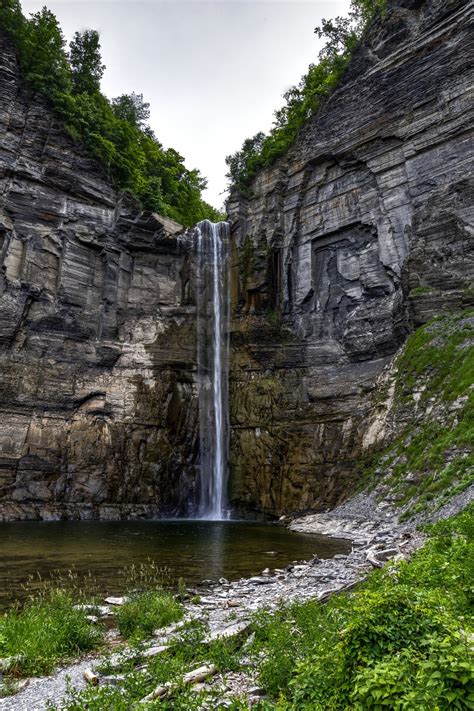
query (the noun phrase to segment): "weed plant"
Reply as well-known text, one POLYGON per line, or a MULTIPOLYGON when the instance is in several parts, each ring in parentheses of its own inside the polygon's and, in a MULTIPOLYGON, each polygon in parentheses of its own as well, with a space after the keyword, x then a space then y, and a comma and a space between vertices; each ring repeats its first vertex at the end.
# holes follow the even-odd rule
POLYGON ((75 600, 69 592, 59 589, 52 591, 48 591, 39 597, 26 603, 23 609, 15 608, 5 613, 0 619, 0 658, 15 657, 16 661, 11 666, 8 673, 19 676, 28 676, 50 673, 59 661, 78 656, 99 647, 103 638, 103 630, 86 619, 86 612, 75 607, 75 600))
POLYGON ((125 639, 137 642, 151 636, 154 630, 180 620, 183 614, 182 606, 171 593, 163 590, 157 589, 132 594, 127 602, 116 610, 116 621, 121 634, 125 639))

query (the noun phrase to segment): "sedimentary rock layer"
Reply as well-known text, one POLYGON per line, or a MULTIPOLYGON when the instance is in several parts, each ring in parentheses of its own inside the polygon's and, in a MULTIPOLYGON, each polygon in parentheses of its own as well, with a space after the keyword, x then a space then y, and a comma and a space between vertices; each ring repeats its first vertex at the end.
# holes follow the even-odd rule
MULTIPOLYGON (((234 297, 238 306, 233 328, 233 361, 231 396, 233 499, 241 505, 278 514, 296 508, 333 506, 348 493, 354 479, 354 465, 373 444, 376 381, 412 328, 438 314, 473 304, 474 263, 472 181, 473 152, 472 129, 472 3, 460 0, 390 1, 385 19, 374 23, 336 91, 304 128, 287 156, 256 176, 248 198, 233 194, 228 206, 234 243, 234 297)), ((384 436, 377 428, 379 446, 384 436)))
MULTIPOLYGON (((460 0, 389 0, 386 18, 374 23, 334 94, 309 121, 286 157, 258 175, 247 198, 233 193, 228 206, 232 230, 232 295, 235 312, 232 328, 230 400, 231 432, 230 475, 232 500, 237 507, 272 514, 333 506, 347 495, 356 479, 356 464, 375 446, 381 447, 410 419, 406 413, 393 411, 386 375, 409 332, 435 315, 472 305, 474 262, 472 231, 472 3, 460 0)), ((196 501, 197 438, 195 312, 192 295, 193 261, 180 227, 156 214, 142 213, 130 197, 116 195, 103 171, 54 119, 43 100, 24 89, 12 46, 3 35, 0 39, 0 347, 0 518, 99 516, 106 517, 182 513, 196 501)))
POLYGON ((187 242, 180 237, 182 227, 163 217, 141 212, 131 197, 116 195, 103 171, 56 121, 41 98, 28 93, 22 82, 13 48, 5 36, 0 35, 0 238, 2 270, 0 274, 0 518, 144 515, 182 511, 194 497, 197 417, 194 376, 195 365, 194 308, 188 297, 189 262, 187 242))

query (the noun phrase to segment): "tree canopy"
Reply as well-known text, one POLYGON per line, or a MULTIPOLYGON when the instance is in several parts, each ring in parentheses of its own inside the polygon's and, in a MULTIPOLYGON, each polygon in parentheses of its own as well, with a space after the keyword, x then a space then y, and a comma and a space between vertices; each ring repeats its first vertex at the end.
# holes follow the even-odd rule
POLYGON ((159 212, 188 227, 203 219, 219 220, 223 216, 201 198, 201 192, 206 186, 206 180, 197 169, 187 169, 182 156, 172 148, 165 149, 147 124, 150 114, 149 105, 139 93, 124 94, 110 101, 100 92, 100 83, 105 67, 102 62, 98 32, 92 29, 76 32, 67 52, 64 37, 55 15, 45 7, 28 18, 23 17, 19 0, 0 0, 0 28, 9 33, 15 43, 21 68, 29 88, 42 94, 48 102, 52 111, 64 124, 67 131, 101 161, 117 189, 129 191, 138 198, 143 208, 159 212))
POLYGON ((73 40, 70 44, 70 49, 69 58, 72 75, 72 84, 74 93, 86 93, 93 94, 100 91, 100 81, 106 67, 102 63, 100 48, 99 35, 97 31, 88 29, 82 32, 76 32, 73 40))
POLYGON ((303 76, 298 84, 290 88, 283 96, 285 104, 275 112, 273 125, 268 135, 261 132, 245 140, 240 150, 226 158, 229 171, 227 175, 232 185, 243 194, 247 194, 252 180, 260 169, 270 165, 286 152, 295 139, 299 131, 309 118, 316 113, 323 99, 330 95, 339 82, 352 55, 359 43, 369 23, 377 12, 383 13, 385 6, 385 0, 352 0, 348 16, 325 20, 314 31, 319 38, 325 39, 325 44, 319 54, 319 61, 309 66, 307 74, 303 76))

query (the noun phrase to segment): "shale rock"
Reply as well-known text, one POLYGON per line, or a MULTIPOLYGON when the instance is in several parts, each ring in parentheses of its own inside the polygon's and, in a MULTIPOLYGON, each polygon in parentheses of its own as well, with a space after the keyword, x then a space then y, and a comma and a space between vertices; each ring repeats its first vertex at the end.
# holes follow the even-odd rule
POLYGON ((393 390, 378 389, 378 381, 409 333, 416 326, 437 315, 473 304, 474 244, 472 237, 473 214, 472 68, 473 34, 471 30, 472 4, 462 0, 428 0, 423 3, 390 0, 385 18, 374 22, 336 91, 307 123, 287 155, 258 174, 245 198, 234 191, 228 204, 234 253, 233 292, 237 312, 232 329, 231 424, 232 497, 237 506, 279 515, 286 512, 333 507, 349 494, 356 478, 354 465, 364 454, 396 434, 399 422, 386 423, 393 390))
POLYGON ((142 212, 131 196, 116 194, 102 168, 67 133, 38 95, 29 94, 23 83, 13 48, 6 36, 0 33, 0 343, 0 519, 131 518, 184 511, 194 498, 197 415, 195 378, 194 307, 189 300, 189 242, 180 235, 183 227, 160 215, 142 212))

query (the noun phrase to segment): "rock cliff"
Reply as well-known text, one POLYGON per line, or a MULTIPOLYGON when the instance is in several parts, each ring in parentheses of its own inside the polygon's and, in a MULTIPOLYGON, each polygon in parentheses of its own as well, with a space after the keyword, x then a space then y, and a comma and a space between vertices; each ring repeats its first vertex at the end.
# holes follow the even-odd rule
POLYGON ((0 298, 0 518, 146 515, 181 512, 194 495, 197 418, 195 388, 194 308, 188 298, 188 245, 179 235, 181 226, 151 213, 141 213, 130 197, 116 195, 103 171, 68 135, 39 97, 29 94, 22 83, 14 51, 6 37, 0 34, 0 243, 1 249, 0 298))
MULTIPOLYGON (((228 206, 232 234, 231 433, 230 469, 231 499, 236 508, 274 514, 335 506, 353 489, 358 465, 374 450, 393 440, 410 423, 417 394, 411 382, 408 405, 393 408, 397 356, 409 333, 435 316, 473 306, 472 171, 472 3, 460 0, 389 0, 387 17, 374 23, 336 91, 304 128, 288 154, 256 177, 248 198, 232 193, 228 206)), ((0 516, 6 519, 44 517, 117 517, 184 513, 196 498, 198 464, 195 321, 192 288, 193 263, 189 240, 177 225, 155 214, 141 212, 130 197, 116 195, 103 171, 53 118, 44 102, 24 88, 11 44, 0 34, 0 290, 0 516)), ((433 410, 443 418, 444 407, 433 410)))
POLYGON ((248 198, 233 194, 228 206, 234 243, 234 300, 238 309, 233 326, 233 359, 231 396, 233 499, 241 505, 273 513, 335 505, 353 489, 355 465, 374 446, 392 438, 408 419, 391 417, 391 431, 384 429, 387 406, 376 385, 411 330, 435 316, 473 304, 472 282, 474 274, 472 176, 472 3, 461 0, 390 1, 385 19, 374 23, 334 94, 307 124, 287 155, 255 178, 248 198))

